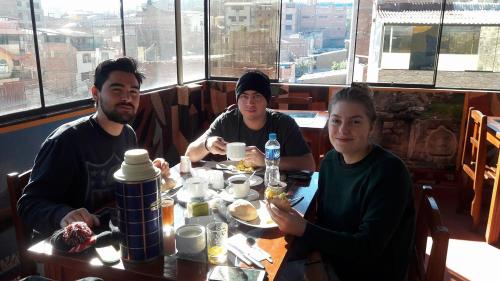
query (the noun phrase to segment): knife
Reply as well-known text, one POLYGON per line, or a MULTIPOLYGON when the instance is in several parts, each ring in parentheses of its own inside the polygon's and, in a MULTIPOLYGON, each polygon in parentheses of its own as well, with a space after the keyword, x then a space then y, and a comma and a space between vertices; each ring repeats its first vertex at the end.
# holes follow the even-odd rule
POLYGON ((231 245, 232 244, 227 244, 228 246, 228 250, 229 250, 234 253, 234 254, 248 265, 251 265, 251 263, 255 264, 258 267, 262 269, 264 269, 265 268, 262 263, 255 259, 248 253, 246 253, 240 249, 235 246, 231 245), (248 263, 245 261, 249 261, 248 263))
POLYGON ((252 263, 251 261, 247 259, 245 255, 238 249, 230 244, 228 244, 226 245, 229 251, 230 251, 242 261, 246 264, 250 266, 252 263))
POLYGON ((261 262, 252 257, 249 253, 245 253, 245 257, 247 258, 254 264, 258 267, 262 269, 264 269, 265 268, 261 262))
POLYGON ((253 246, 254 249, 256 249, 264 255, 266 260, 270 263, 274 263, 273 262, 272 258, 270 254, 259 247, 257 246, 253 246))

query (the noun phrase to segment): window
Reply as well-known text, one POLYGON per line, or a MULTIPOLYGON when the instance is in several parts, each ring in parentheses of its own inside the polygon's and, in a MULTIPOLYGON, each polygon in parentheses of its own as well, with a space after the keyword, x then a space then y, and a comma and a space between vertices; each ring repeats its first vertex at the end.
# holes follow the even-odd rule
POLYGON ((293 15, 291 14, 286 14, 286 20, 292 20, 293 19, 293 15))
POLYGON ((402 0, 379 1, 373 11, 371 6, 361 0, 358 18, 353 80, 358 81, 407 84, 419 84, 439 87, 485 89, 500 89, 500 54, 496 50, 500 49, 500 4, 495 1, 481 1, 480 6, 475 2, 468 1, 448 0, 442 21, 441 19, 442 9, 440 1, 432 1, 423 5, 402 0))
POLYGON ((284 21, 291 19, 291 15, 295 14, 299 15, 298 22, 293 25, 282 22, 282 28, 280 50, 280 81, 300 83, 337 84, 347 84, 347 65, 349 51, 350 25, 353 1, 338 1, 320 0, 307 2, 316 2, 316 4, 295 4, 283 0, 282 13, 286 14, 284 21), (335 16, 340 16, 344 20, 338 21, 335 16))
POLYGON ((112 50, 115 58, 123 54, 121 40, 115 40, 121 35, 120 6, 119 1, 110 1, 105 5, 88 5, 90 0, 85 3, 65 5, 58 1, 42 0, 40 4, 43 8, 44 20, 37 24, 38 40, 40 51, 40 64, 42 70, 43 92, 46 105, 55 105, 90 98, 89 89, 90 81, 81 81, 80 77, 82 73, 94 70, 96 65, 91 63, 84 63, 83 55, 92 53, 98 64, 101 60, 100 54, 105 50, 112 50), (81 13, 82 9, 88 10, 87 6, 93 9, 86 13, 81 13), (80 17, 70 17, 66 15, 79 13, 80 17))
POLYGON ((240 16, 239 19, 240 22, 242 22, 246 20, 248 18, 245 16, 240 16))
POLYGON ((353 81, 359 81, 375 83, 422 84, 433 85, 434 73, 437 52, 439 25, 425 25, 429 17, 438 16, 435 20, 439 22, 439 11, 430 13, 426 8, 431 7, 440 7, 440 3, 424 6, 402 0, 395 1, 379 1, 373 10, 372 3, 360 2, 358 19, 354 65, 353 81))
POLYGON ((277 70, 277 59, 276 55, 278 50, 279 5, 280 1, 276 0, 269 0, 264 2, 255 0, 243 2, 215 0, 210 2, 210 30, 209 71, 211 77, 232 77, 236 78, 240 76, 249 69, 258 69, 268 74, 271 79, 277 79, 278 75, 277 70), (252 21, 237 22, 235 17, 245 17, 252 21), (228 38, 227 43, 223 38, 228 38))
MULTIPOLYGON (((157 1, 139 0, 123 0, 124 10, 126 54, 138 59, 144 71, 146 78, 140 90, 144 90, 158 88, 162 86, 177 84, 177 66, 175 40, 175 23, 174 0, 161 0, 157 1)), ((116 35, 120 36, 120 32, 116 35)))
POLYGON ((87 53, 84 53, 82 57, 83 64, 84 63, 90 63, 91 61, 91 54, 87 53))
POLYGON ((36 63, 34 52, 34 43, 31 28, 31 22, 24 24, 21 18, 30 18, 29 10, 22 10, 17 8, 21 6, 21 1, 10 0, 6 1, 4 0, 0 2, 4 8, 3 10, 4 16, 0 30, 0 115, 22 111, 40 107, 40 99, 36 63), (8 10, 7 7, 13 7, 8 10))
POLYGON ((182 43, 183 59, 182 63, 183 69, 183 82, 188 82, 205 78, 205 47, 204 43, 205 38, 204 33, 204 0, 196 0, 194 1, 181 1, 182 26, 181 24, 182 32, 182 43))

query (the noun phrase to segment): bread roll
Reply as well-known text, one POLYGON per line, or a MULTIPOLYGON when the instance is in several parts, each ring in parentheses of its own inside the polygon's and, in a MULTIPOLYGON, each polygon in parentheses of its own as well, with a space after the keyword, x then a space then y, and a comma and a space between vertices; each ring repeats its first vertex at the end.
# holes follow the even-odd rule
POLYGON ((243 199, 238 199, 228 206, 228 209, 231 215, 239 219, 246 221, 251 221, 257 218, 258 216, 256 208, 248 201, 243 199))

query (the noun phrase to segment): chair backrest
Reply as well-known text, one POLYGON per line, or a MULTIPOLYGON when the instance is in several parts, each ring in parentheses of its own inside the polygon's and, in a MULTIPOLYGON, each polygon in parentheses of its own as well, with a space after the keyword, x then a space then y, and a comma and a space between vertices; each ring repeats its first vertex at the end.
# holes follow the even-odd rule
POLYGON ((449 235, 449 231, 442 223, 439 208, 436 201, 432 195, 432 188, 429 186, 422 186, 416 190, 415 200, 416 210, 416 225, 414 251, 413 260, 410 266, 409 276, 409 280, 418 280, 422 281, 439 280, 443 280, 446 267, 446 263, 449 235), (432 240, 432 245, 430 253, 426 263, 426 247, 429 233, 432 240))
POLYGON ((18 250, 22 276, 32 275, 36 273, 36 266, 34 262, 27 257, 27 249, 30 243, 30 238, 32 233, 32 229, 28 228, 22 221, 17 211, 17 203, 23 191, 23 189, 27 184, 31 174, 31 170, 19 174, 16 172, 9 173, 7 176, 7 183, 9 194, 12 217, 12 219, 15 229, 17 246, 18 250))
POLYGON ((278 96, 273 99, 274 107, 278 109, 299 109, 312 110, 312 97, 308 96, 303 96, 305 97, 299 96, 292 96, 282 97, 278 96))
POLYGON ((471 107, 469 110, 468 115, 463 148, 462 153, 462 166, 465 173, 473 180, 481 180, 484 176, 486 157, 486 134, 487 116, 481 113, 482 112, 471 107), (476 176, 481 175, 480 178, 476 176))

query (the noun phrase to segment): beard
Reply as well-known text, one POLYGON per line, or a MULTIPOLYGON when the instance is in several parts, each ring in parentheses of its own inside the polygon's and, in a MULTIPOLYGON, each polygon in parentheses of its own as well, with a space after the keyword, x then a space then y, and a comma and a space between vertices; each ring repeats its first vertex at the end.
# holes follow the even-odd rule
POLYGON ((125 113, 119 113, 115 108, 121 105, 125 105, 133 107, 135 110, 135 107, 130 103, 119 103, 114 106, 114 108, 109 108, 102 103, 102 100, 100 103, 101 108, 103 112, 109 120, 120 124, 127 124, 131 122, 135 119, 136 113, 137 112, 125 113))

